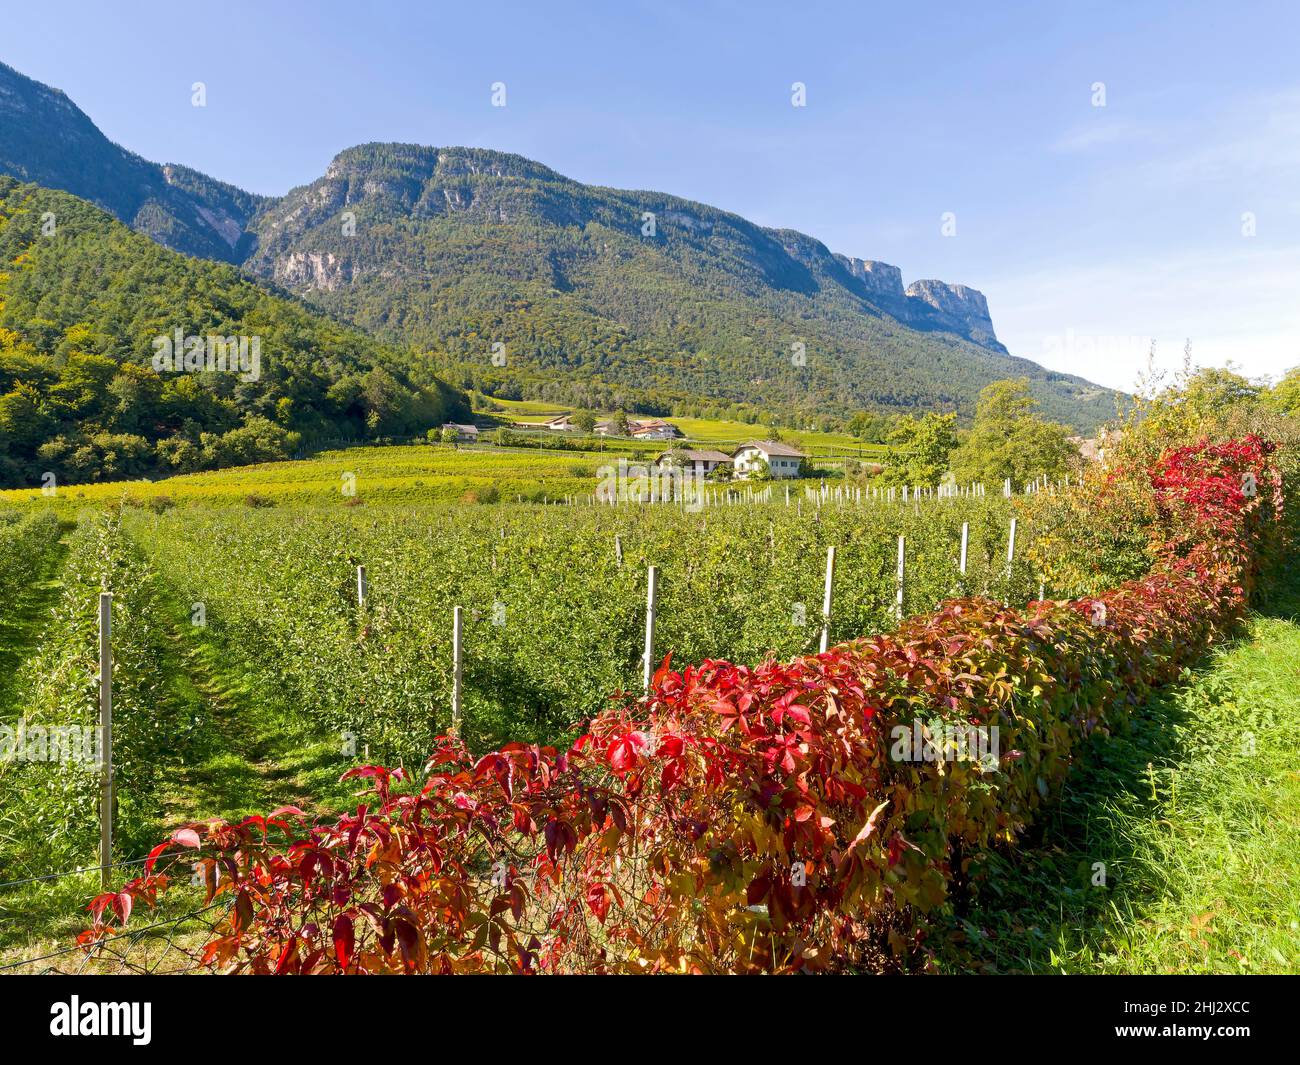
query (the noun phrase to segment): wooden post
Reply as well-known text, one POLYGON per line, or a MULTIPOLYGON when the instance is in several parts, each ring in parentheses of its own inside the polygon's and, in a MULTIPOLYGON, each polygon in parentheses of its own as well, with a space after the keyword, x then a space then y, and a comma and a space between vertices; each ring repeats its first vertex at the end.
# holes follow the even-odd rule
POLYGON ((822 611, 823 617, 823 624, 820 641, 820 652, 826 652, 829 646, 835 560, 836 549, 833 545, 827 548, 827 557, 822 611))
POLYGON ((904 605, 905 577, 905 537, 901 534, 898 539, 896 585, 896 616, 900 623, 903 617, 904 605))
POLYGON ((650 691, 654 671, 653 660, 653 650, 657 596, 657 567, 652 565, 648 569, 646 612, 645 641, 643 660, 643 686, 646 692, 650 691))
POLYGON ((453 679, 452 702, 452 719, 451 730, 453 735, 459 736, 462 716, 463 678, 463 607, 455 606, 453 612, 453 679))
POLYGON ((1011 517, 1007 553, 1007 558, 1008 576, 1010 575, 1011 569, 1013 564, 1016 540, 1017 522, 1017 518, 1011 517))
POLYGON ((99 598, 99 718, 101 748, 100 753, 100 846, 101 890, 110 890, 111 880, 114 795, 112 741, 112 674, 111 623, 112 593, 102 592, 99 598))
POLYGON ((366 570, 364 565, 357 565, 357 589, 358 603, 359 607, 364 607, 368 589, 366 574, 366 570))
POLYGON ((960 573, 964 576, 967 568, 968 546, 969 522, 963 522, 961 530, 961 539, 959 569, 960 573))

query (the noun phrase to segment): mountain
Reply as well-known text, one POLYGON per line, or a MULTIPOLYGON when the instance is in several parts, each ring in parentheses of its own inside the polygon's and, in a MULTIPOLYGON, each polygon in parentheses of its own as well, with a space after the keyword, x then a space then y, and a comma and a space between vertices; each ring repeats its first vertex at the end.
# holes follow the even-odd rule
POLYGON ((33 81, 0 62, 0 172, 24 181, 71 192, 106 209, 120 220, 165 245, 186 254, 238 263, 249 250, 245 232, 247 222, 265 199, 224 184, 180 166, 162 166, 147 161, 109 141, 93 123, 63 92, 33 81))
POLYGON ((660 412, 690 413, 701 396, 796 415, 863 408, 899 411, 941 407, 970 414, 979 388, 997 378, 1028 376, 1047 414, 1087 428, 1114 413, 1113 393, 1009 355, 995 335, 985 298, 969 287, 924 279, 904 289, 898 268, 837 255, 804 233, 760 227, 733 213, 664 194, 586 186, 522 157, 478 149, 372 143, 340 152, 322 178, 262 207, 250 222, 257 244, 244 266, 382 337, 419 345, 462 384, 492 393, 575 402, 630 392, 660 412), (492 364, 495 343, 504 344, 505 367, 492 364))
POLYGON ((1114 413, 1115 392, 1012 356, 998 340, 984 295, 965 285, 920 279, 905 287, 896 266, 838 254, 805 233, 761 227, 735 214, 662 193, 587 186, 523 157, 484 149, 371 143, 341 151, 321 178, 277 198, 254 197, 183 167, 151 165, 109 143, 63 95, 0 66, 0 116, 11 129, 0 136, 0 172, 67 189, 101 204, 123 221, 181 252, 223 259, 394 345, 414 346, 449 381, 493 395, 664 414, 769 412, 792 424, 863 409, 887 412, 952 409, 967 419, 981 387, 998 378, 1026 376, 1046 415, 1088 432, 1114 413), (78 167, 68 146, 97 163, 78 167))
POLYGON ((68 193, 0 177, 0 486, 37 485, 51 472, 59 484, 176 472, 287 457, 305 442, 409 436, 468 412, 464 396, 412 363, 408 354, 244 277, 231 265, 181 255, 126 227, 104 211, 68 193))

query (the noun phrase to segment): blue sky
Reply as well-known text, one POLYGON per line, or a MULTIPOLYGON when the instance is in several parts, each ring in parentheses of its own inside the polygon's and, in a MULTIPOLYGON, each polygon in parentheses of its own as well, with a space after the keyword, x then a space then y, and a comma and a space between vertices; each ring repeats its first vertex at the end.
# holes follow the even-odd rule
POLYGON ((733 210, 760 223, 803 230, 839 252, 898 264, 906 281, 930 276, 984 290, 998 333, 1013 352, 1112 386, 1132 387, 1154 338, 1158 365, 1176 368, 1190 339, 1193 360, 1273 376, 1300 362, 1300 7, 1291 3, 708 3, 355 3, 104 4, 43 0, 7 10, 0 59, 64 91, 114 140, 152 160, 181 162, 257 192, 278 193, 318 177, 337 150, 371 139, 470 145, 520 152, 586 183, 663 190, 733 210), (190 106, 194 81, 207 84, 207 108, 190 106), (491 84, 506 84, 507 107, 491 107, 491 84), (807 106, 791 106, 792 83, 806 84, 807 106), (955 236, 940 234, 944 212, 956 215, 955 236), (1105 84, 1105 107, 1093 106, 1097 82, 1105 84))

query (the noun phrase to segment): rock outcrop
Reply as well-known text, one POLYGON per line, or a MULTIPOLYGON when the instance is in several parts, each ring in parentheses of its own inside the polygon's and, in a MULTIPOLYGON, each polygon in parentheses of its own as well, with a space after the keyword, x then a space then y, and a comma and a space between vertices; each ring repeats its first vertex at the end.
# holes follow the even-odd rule
POLYGON ((836 253, 835 257, 855 279, 860 280, 872 295, 901 302, 905 297, 900 268, 884 262, 854 258, 836 253))
POLYGON ((985 296, 977 290, 961 284, 951 284, 937 280, 917 280, 907 287, 905 296, 926 306, 936 312, 942 323, 972 340, 990 347, 999 347, 985 296))

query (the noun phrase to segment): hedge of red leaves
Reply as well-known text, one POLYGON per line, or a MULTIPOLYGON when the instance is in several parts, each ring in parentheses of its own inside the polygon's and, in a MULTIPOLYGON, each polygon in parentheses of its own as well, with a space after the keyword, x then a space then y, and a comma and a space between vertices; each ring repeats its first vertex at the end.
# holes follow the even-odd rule
POLYGON ((402 771, 369 766, 348 773, 369 783, 367 802, 333 824, 312 824, 298 811, 187 826, 154 851, 144 876, 93 901, 94 926, 81 937, 88 948, 125 921, 133 901, 150 904, 169 884, 157 863, 181 854, 201 872, 209 899, 229 898, 229 909, 202 958, 218 971, 263 973, 682 972, 818 971, 877 964, 881 954, 911 955, 924 933, 925 915, 941 906, 980 850, 1015 838, 1055 794, 1088 735, 1122 727, 1128 713, 1223 634, 1246 604, 1255 546, 1280 510, 1280 491, 1263 442, 1253 438, 1218 447, 1204 444, 1167 454, 1149 475, 1170 541, 1149 575, 1090 600, 1032 603, 1022 612, 982 598, 953 601, 887 635, 854 641, 814 657, 750 668, 712 660, 677 672, 665 660, 649 697, 605 713, 566 751, 514 743, 475 760, 450 738, 436 751, 418 783, 402 771), (921 738, 942 749, 951 726, 997 731, 997 749, 985 758, 905 758, 901 738, 921 738))

